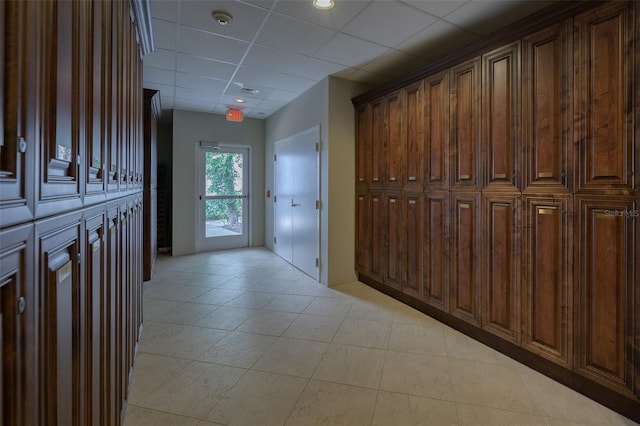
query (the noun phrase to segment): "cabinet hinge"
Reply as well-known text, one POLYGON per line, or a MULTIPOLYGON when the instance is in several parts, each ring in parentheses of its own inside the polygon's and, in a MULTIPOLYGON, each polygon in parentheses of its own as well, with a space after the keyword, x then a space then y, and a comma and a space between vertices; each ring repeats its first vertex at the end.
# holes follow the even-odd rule
POLYGON ((321 202, 320 200, 316 200, 316 208, 317 210, 321 209, 321 202))
POLYGON ((274 239, 272 240, 274 240, 274 244, 278 243, 277 242, 277 239, 274 235, 274 239))
POLYGON ((278 202, 277 201, 277 196, 274 195, 274 203, 278 202))
POLYGON ((315 144, 315 148, 316 152, 320 152, 321 148, 320 150, 320 145, 321 145, 319 142, 315 144))
POLYGON ((277 155, 274 155, 274 162, 277 161, 277 155))
POLYGON ((320 266, 320 262, 318 257, 317 259, 316 257, 315 262, 316 267, 319 267, 320 266))

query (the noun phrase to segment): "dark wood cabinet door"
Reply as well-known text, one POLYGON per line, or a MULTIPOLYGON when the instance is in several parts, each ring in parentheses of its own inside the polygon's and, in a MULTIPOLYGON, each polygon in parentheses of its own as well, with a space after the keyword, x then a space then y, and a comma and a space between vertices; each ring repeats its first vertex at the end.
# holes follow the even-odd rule
POLYGON ((367 183, 369 179, 370 162, 370 155, 372 142, 371 139, 372 134, 371 129, 372 120, 371 119, 371 108, 369 104, 366 104, 356 109, 356 179, 357 183, 367 183))
POLYGON ((422 187, 424 167, 423 163, 424 143, 424 117, 423 94, 423 82, 421 81, 402 90, 404 93, 403 118, 402 122, 403 130, 403 138, 405 141, 405 159, 406 169, 405 180, 404 184, 406 189, 421 190, 422 187))
POLYGON ((632 10, 626 2, 609 2, 602 6, 578 16, 574 19, 575 49, 575 93, 576 105, 575 142, 578 147, 577 191, 606 191, 623 194, 634 193, 637 181, 633 149, 634 140, 633 131, 633 97, 638 91, 634 83, 634 63, 633 40, 634 22, 632 10))
POLYGON ((520 90, 521 86, 520 63, 520 41, 496 49, 482 56, 483 68, 483 83, 482 88, 483 94, 482 121, 484 162, 483 166, 484 184, 486 190, 521 190, 520 164, 521 126, 520 90))
POLYGON ((106 394, 107 408, 106 416, 107 420, 106 424, 119 424, 120 420, 119 404, 122 398, 119 385, 121 378, 119 374, 121 346, 120 340, 120 305, 119 301, 120 287, 120 263, 119 250, 120 240, 118 212, 117 205, 107 209, 106 244, 106 275, 107 291, 105 303, 105 348, 106 366, 103 375, 104 390, 106 394))
POLYGON ((72 221, 64 217, 58 218, 36 225, 39 270, 38 289, 39 338, 40 392, 40 398, 43 403, 41 417, 42 424, 77 425, 86 423, 86 349, 84 335, 86 320, 83 316, 85 307, 83 299, 85 292, 80 274, 80 216, 72 221))
POLYGON ((573 74, 571 48, 572 44, 570 20, 527 36, 522 41, 522 91, 523 109, 522 113, 523 133, 523 189, 533 192, 537 190, 564 192, 572 189, 573 161, 571 140, 572 98, 573 91, 572 82, 573 74))
POLYGON ((385 274, 384 284, 399 290, 402 288, 403 260, 403 249, 404 235, 403 231, 402 198, 400 192, 389 192, 385 194, 385 215, 386 219, 385 240, 386 258, 384 270, 385 274))
POLYGON ((474 325, 480 325, 480 288, 481 282, 480 267, 481 255, 480 244, 481 228, 480 205, 480 193, 463 193, 453 192, 451 202, 452 206, 451 223, 450 227, 451 231, 450 272, 451 279, 450 296, 450 310, 452 314, 474 325))
POLYGON ((450 76, 451 100, 450 132, 452 156, 451 173, 451 186, 456 189, 473 191, 481 189, 482 181, 479 176, 480 170, 481 126, 480 116, 481 104, 480 79, 481 73, 480 58, 476 58, 451 68, 450 76))
POLYGON ((108 408, 107 402, 105 398, 103 370, 107 368, 107 359, 104 355, 107 350, 106 341, 107 331, 109 326, 105 323, 108 293, 106 277, 106 260, 104 246, 104 227, 105 223, 104 212, 100 211, 85 219, 85 251, 85 283, 84 287, 86 292, 85 305, 87 356, 85 361, 87 366, 86 383, 87 417, 93 425, 107 424, 106 412, 108 408))
POLYGON ((447 190, 449 185, 449 100, 450 96, 449 89, 449 73, 445 71, 424 79, 424 136, 425 146, 424 150, 425 174, 425 182, 427 187, 439 190, 447 190))
MULTIPOLYGON (((637 297, 639 288, 637 271, 638 259, 638 243, 640 239, 639 214, 639 200, 625 197, 576 196, 575 201, 578 218, 576 232, 576 252, 577 264, 575 338, 575 369, 581 374, 623 393, 630 394, 634 393, 634 375, 638 367, 635 349, 638 336, 638 320, 637 297)), ((636 385, 635 394, 639 393, 636 385)))
POLYGON ((370 193, 371 202, 370 219, 370 241, 369 241, 371 253, 370 261, 369 276, 374 279, 380 282, 384 281, 385 274, 384 269, 386 261, 385 236, 386 227, 384 225, 386 222, 385 208, 386 204, 382 192, 374 191, 370 193))
POLYGON ((0 55, 3 59, 3 66, 0 70, 0 140, 0 227, 20 223, 33 217, 33 163, 35 156, 35 145, 37 143, 31 118, 33 107, 29 105, 29 97, 33 95, 34 85, 33 73, 34 49, 29 22, 34 16, 34 3, 24 2, 4 2, 0 2, 0 55))
POLYGON ((520 222, 520 195, 498 195, 484 193, 483 198, 483 225, 484 231, 482 248, 483 256, 483 266, 482 327, 487 330, 508 340, 516 342, 520 342, 520 287, 519 280, 520 238, 519 234, 520 222))
POLYGON ((356 251, 355 255, 356 261, 356 270, 358 273, 367 274, 370 268, 371 250, 371 245, 370 240, 372 228, 371 217, 371 207, 369 194, 365 191, 357 192, 356 199, 356 251))
POLYGON ((425 241, 424 246, 424 281, 425 285, 424 300, 428 303, 446 312, 449 312, 449 281, 448 264, 450 255, 449 238, 449 196, 447 192, 425 192, 424 199, 424 228, 425 241))
POLYGON ((522 285, 523 327, 523 346, 529 350, 568 368, 572 368, 571 347, 573 284, 572 256, 573 250, 572 234, 573 200, 571 195, 564 196, 528 196, 524 198, 523 229, 523 280, 522 285))
POLYGON ((382 99, 371 103, 371 110, 372 130, 371 139, 372 143, 371 148, 371 186, 380 188, 385 184, 385 180, 388 159, 386 146, 387 144, 387 131, 385 125, 385 121, 386 109, 384 99, 382 99))
POLYGON ((33 251, 33 226, 29 224, 0 232, 0 336, 2 344, 0 349, 0 418, 5 425, 17 425, 38 424, 35 380, 38 376, 38 370, 35 358, 35 338, 36 334, 35 323, 36 300, 34 296, 33 251))
POLYGON ((397 92, 387 96, 386 101, 387 161, 387 187, 400 189, 404 181, 405 163, 405 154, 406 139, 403 134, 402 129, 402 120, 404 105, 402 92, 397 92))
POLYGON ((424 241, 423 229, 424 227, 423 197, 421 192, 419 193, 405 193, 403 198, 404 210, 404 216, 403 231, 405 244, 404 249, 404 276, 402 292, 418 299, 423 299, 424 287, 423 267, 424 257, 423 253, 424 241))

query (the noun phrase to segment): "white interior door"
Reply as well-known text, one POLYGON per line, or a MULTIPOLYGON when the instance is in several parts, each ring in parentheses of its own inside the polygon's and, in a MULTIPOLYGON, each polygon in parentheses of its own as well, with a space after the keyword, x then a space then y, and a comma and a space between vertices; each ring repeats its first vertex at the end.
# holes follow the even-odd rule
POLYGON ((197 234, 196 239, 198 251, 216 250, 247 247, 249 242, 249 189, 250 175, 249 152, 248 148, 211 147, 204 145, 199 151, 198 172, 199 186, 200 190, 196 200, 198 216, 196 230, 197 234))
POLYGON ((277 254, 316 280, 319 280, 319 210, 316 203, 319 199, 319 126, 307 130, 275 143, 275 165, 274 170, 275 182, 274 186, 276 199, 275 206, 275 225, 274 229, 275 239, 274 247, 277 254))

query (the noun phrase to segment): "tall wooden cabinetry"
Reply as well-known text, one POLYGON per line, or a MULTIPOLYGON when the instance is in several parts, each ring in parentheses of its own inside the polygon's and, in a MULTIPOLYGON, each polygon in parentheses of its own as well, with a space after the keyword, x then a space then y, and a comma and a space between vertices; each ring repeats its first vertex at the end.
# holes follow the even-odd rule
POLYGON ((503 34, 476 43, 402 79, 355 98, 357 133, 358 242, 357 253, 359 278, 540 370, 640 422, 640 362, 637 351, 640 340, 640 189, 640 90, 640 8, 636 2, 561 3, 505 30, 503 34))
POLYGON ((143 197, 144 203, 144 222, 143 277, 145 281, 150 280, 157 255, 157 194, 158 190, 157 179, 157 122, 160 113, 159 94, 157 90, 148 89, 144 89, 144 193, 143 197))
POLYGON ((0 127, 0 321, 2 344, 0 351, 0 420, 5 425, 121 425, 142 321, 142 185, 143 181, 142 68, 138 28, 132 21, 132 6, 129 1, 95 2, 39 2, 0 1, 0 55, 3 61, 0 77, 0 127))

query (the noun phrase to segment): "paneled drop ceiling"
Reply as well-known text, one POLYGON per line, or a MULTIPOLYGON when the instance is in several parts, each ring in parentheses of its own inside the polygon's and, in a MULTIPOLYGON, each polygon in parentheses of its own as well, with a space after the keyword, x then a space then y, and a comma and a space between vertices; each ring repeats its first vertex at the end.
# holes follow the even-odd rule
POLYGON ((315 9, 310 0, 151 0, 155 52, 144 56, 144 87, 160 90, 163 117, 170 116, 169 110, 178 109, 224 114, 229 107, 243 109, 245 117, 266 118, 327 76, 331 75, 376 86, 423 65, 551 4, 552 0, 335 0, 335 7, 325 11, 315 9), (227 26, 219 25, 212 17, 212 11, 224 11, 234 18, 227 26))

